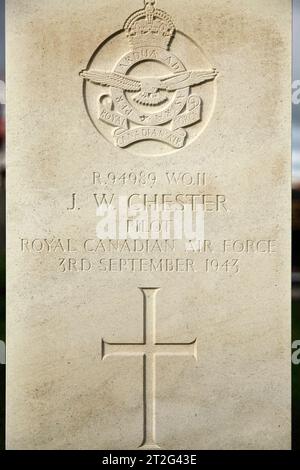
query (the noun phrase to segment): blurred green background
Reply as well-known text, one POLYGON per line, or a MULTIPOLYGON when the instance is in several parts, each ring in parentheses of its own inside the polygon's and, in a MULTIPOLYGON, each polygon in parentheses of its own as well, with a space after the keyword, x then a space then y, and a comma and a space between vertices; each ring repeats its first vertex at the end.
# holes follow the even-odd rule
MULTIPOLYGON (((5 341, 5 258, 3 254, 0 257, 0 340, 5 341)), ((0 403, 0 450, 4 449, 5 437, 5 375, 5 366, 1 364, 0 367, 0 403)))

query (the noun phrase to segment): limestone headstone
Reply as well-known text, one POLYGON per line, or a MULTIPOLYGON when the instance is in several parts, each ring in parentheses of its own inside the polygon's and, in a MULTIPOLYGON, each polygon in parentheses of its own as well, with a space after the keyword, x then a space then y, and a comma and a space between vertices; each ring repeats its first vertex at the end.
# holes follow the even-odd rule
POLYGON ((8 0, 7 7, 8 298, 7 327, 7 448, 12 449, 289 449, 290 440, 290 94, 291 0, 63 0, 8 0))

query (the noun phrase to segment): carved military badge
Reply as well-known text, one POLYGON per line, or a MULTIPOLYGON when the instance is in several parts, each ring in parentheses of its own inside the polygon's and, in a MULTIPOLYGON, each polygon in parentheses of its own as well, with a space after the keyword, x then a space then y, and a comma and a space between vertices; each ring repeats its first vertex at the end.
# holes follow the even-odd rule
POLYGON ((84 81, 84 97, 88 113, 97 130, 119 148, 134 147, 135 153, 150 154, 160 154, 168 153, 173 149, 180 149, 195 138, 205 127, 212 112, 215 99, 215 79, 217 75, 216 69, 211 67, 200 48, 186 35, 176 30, 172 19, 165 11, 156 8, 156 0, 145 0, 145 7, 132 14, 125 23, 123 30, 115 34, 101 45, 92 56, 87 68, 80 73, 84 81), (180 58, 185 56, 185 64, 180 58))

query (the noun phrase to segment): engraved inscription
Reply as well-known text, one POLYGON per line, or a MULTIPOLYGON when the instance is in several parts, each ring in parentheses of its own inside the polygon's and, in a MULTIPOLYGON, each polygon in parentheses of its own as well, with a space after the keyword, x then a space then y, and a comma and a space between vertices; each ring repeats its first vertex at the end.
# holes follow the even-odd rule
POLYGON ((102 358, 103 360, 110 356, 130 356, 134 355, 142 357, 143 363, 143 418, 144 422, 143 431, 143 439, 140 448, 147 449, 159 448, 156 439, 156 359, 157 355, 179 356, 193 356, 197 361, 197 338, 189 343, 159 343, 156 339, 156 298, 159 288, 140 288, 143 295, 143 341, 140 343, 124 343, 126 342, 114 343, 108 342, 102 339, 102 358))

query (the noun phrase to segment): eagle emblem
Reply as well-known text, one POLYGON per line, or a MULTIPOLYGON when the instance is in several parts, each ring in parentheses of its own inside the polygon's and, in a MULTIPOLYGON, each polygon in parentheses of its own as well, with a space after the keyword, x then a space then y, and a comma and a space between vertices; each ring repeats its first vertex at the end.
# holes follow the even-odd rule
POLYGON ((80 74, 84 79, 96 84, 116 87, 128 92, 138 93, 133 98, 136 102, 140 104, 152 106, 161 104, 167 100, 168 96, 167 92, 173 92, 188 87, 201 84, 214 79, 217 75, 216 69, 204 71, 188 71, 160 78, 142 78, 142 79, 127 77, 124 75, 116 73, 107 73, 95 70, 83 70, 80 74))
MULTIPOLYGON (((121 56, 113 70, 101 70, 91 62, 87 68, 79 73, 84 82, 84 93, 87 94, 87 90, 96 97, 98 112, 93 121, 97 128, 104 124, 112 129, 111 135, 116 146, 123 148, 149 140, 155 141, 176 149, 180 149, 185 145, 189 135, 189 128, 202 121, 203 103, 202 97, 197 93, 192 93, 191 89, 196 86, 199 91, 199 86, 214 82, 218 74, 215 67, 194 69, 189 70, 174 52, 170 50, 170 45, 175 36, 176 30, 172 19, 165 11, 156 8, 156 0, 145 0, 145 7, 131 15, 125 23, 123 31, 127 36, 131 49, 127 54, 121 56), (136 69, 139 64, 145 64, 151 62, 150 73, 139 74, 136 69), (162 65, 171 72, 164 74, 160 73, 152 74, 153 64, 162 65), (96 91, 100 86, 102 93, 96 91)), ((95 113, 95 106, 86 99, 89 115, 95 113)))

